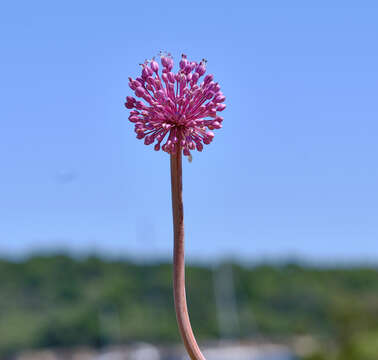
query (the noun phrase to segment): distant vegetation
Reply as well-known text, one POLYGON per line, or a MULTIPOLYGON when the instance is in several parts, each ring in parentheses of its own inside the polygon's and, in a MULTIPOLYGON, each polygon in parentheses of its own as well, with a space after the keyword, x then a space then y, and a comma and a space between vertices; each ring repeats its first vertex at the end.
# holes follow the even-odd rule
MULTIPOLYGON (((56 256, 36 256, 20 262, 0 260, 0 354, 7 354, 24 348, 76 346, 84 344, 99 347, 107 344, 140 340, 158 343, 179 341, 173 308, 170 264, 137 264, 127 261, 112 261, 91 257, 82 260, 60 255, 56 256)), ((296 335, 311 335, 319 340, 319 349, 307 360, 378 360, 378 270, 370 268, 337 269, 305 267, 294 264, 276 265, 262 265, 247 267, 236 264, 225 264, 218 268, 189 265, 187 273, 188 298, 192 322, 199 340, 215 339, 222 335, 238 338, 264 337, 289 339, 296 335), (216 311, 232 301, 234 288, 238 322, 228 329, 220 329, 216 311), (225 283, 231 278, 234 282, 222 287, 219 294, 225 298, 215 303, 214 279, 218 279, 227 268, 225 283)))

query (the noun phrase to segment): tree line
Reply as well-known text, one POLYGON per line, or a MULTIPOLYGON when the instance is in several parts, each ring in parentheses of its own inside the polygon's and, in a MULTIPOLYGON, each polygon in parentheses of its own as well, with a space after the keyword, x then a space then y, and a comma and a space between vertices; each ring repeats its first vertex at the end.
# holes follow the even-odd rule
MULTIPOLYGON (((67 255, 31 256, 21 261, 0 260, 0 354, 9 354, 20 349, 48 347, 69 347, 83 345, 99 347, 111 344, 138 341, 149 341, 155 343, 173 343, 179 340, 173 307, 172 290, 172 268, 169 262, 139 263, 127 260, 110 260, 97 257, 75 258, 67 255)), ((294 263, 274 264, 242 265, 235 262, 227 262, 216 266, 192 265, 187 266, 187 292, 192 325, 200 342, 221 337, 240 338, 289 338, 301 335, 310 335, 319 340, 320 348, 307 359, 377 360, 378 354, 378 269, 371 267, 316 267, 294 263)))

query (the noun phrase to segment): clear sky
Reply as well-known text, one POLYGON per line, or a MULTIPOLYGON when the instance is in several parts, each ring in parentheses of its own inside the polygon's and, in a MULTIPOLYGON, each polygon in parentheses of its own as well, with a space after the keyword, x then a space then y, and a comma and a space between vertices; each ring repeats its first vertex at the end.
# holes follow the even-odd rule
POLYGON ((1 167, 0 208, 0 255, 29 253, 38 250, 68 249, 79 253, 96 252, 120 256, 170 256, 172 244, 169 160, 167 153, 154 151, 135 138, 132 124, 127 121, 128 111, 123 107, 124 97, 132 94, 128 86, 128 76, 138 76, 138 64, 164 50, 170 51, 177 60, 183 51, 193 60, 208 59, 208 72, 214 74, 227 98, 224 125, 203 153, 194 153, 193 162, 184 165, 184 192, 188 255, 193 260, 237 255, 249 259, 303 257, 317 261, 378 260, 378 4, 374 1, 93 1, 36 1, 3 1, 0 11, 0 163, 1 167))

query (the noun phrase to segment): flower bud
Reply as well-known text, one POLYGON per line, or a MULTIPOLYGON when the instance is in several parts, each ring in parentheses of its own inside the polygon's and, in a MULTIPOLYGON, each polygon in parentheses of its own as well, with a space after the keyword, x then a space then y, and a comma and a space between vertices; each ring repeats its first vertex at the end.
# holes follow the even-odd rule
POLYGON ((142 77, 138 77, 137 79, 136 77, 136 81, 137 81, 142 85, 143 85, 145 81, 142 77))
POLYGON ((226 107, 226 105, 222 103, 222 104, 217 105, 217 106, 216 110, 219 111, 223 111, 226 107))
POLYGON ((168 58, 167 56, 161 56, 161 63, 163 67, 168 67, 169 63, 168 58))
POLYGON ((155 80, 152 76, 148 76, 146 79, 147 83, 151 85, 154 85, 155 81, 155 80))
POLYGON ((208 91, 206 94, 206 99, 208 99, 208 100, 214 97, 215 93, 212 91, 208 91))
POLYGON ((161 83, 160 79, 156 78, 155 78, 154 82, 155 86, 157 89, 161 89, 162 86, 161 83))
POLYGON ((146 136, 144 141, 145 145, 151 145, 149 144, 153 143, 154 139, 152 135, 147 135, 149 136, 146 136))
POLYGON ((142 83, 137 80, 133 80, 132 78, 129 78, 129 87, 133 90, 135 90, 137 87, 142 85, 142 83))
POLYGON ((170 83, 174 83, 175 81, 175 74, 171 72, 166 73, 168 74, 168 79, 170 83))
POLYGON ((169 55, 167 56, 162 56, 161 58, 161 62, 164 68, 166 68, 169 72, 173 67, 173 60, 169 55))
POLYGON ((185 74, 189 74, 192 70, 192 68, 189 62, 185 67, 184 70, 185 74))
POLYGON ((144 105, 142 101, 137 101, 135 105, 135 107, 139 110, 143 109, 144 107, 144 105))
POLYGON ((219 92, 220 90, 220 85, 217 83, 216 83, 213 89, 215 92, 219 92))
POLYGON ((145 81, 147 77, 153 75, 153 70, 149 67, 145 65, 144 64, 142 71, 142 77, 145 81))
POLYGON ((162 76, 163 81, 166 83, 168 83, 168 77, 167 73, 163 73, 162 76))
POLYGON ((180 68, 180 69, 184 70, 186 67, 188 63, 187 56, 184 54, 182 54, 182 58, 179 64, 180 68))
POLYGON ((206 69, 204 61, 201 61, 199 65, 197 65, 196 72, 197 74, 198 72, 199 76, 200 78, 206 71, 206 69))
POLYGON ((224 97, 226 96, 221 95, 217 95, 214 100, 216 103, 220 103, 224 102, 226 98, 224 97))
POLYGON ((135 115, 131 115, 130 117, 129 115, 129 121, 135 123, 139 121, 139 117, 135 115))
POLYGON ((180 86, 184 87, 186 84, 186 76, 183 74, 181 74, 179 78, 180 84, 180 86))
POLYGON ((172 58, 170 57, 169 56, 169 60, 168 63, 169 61, 169 66, 167 67, 170 71, 173 67, 174 63, 172 58))
POLYGON ((139 86, 135 89, 135 95, 138 97, 143 97, 145 94, 145 89, 143 87, 139 86))
POLYGON ((192 86, 197 83, 198 80, 200 76, 198 72, 194 72, 192 76, 191 82, 192 86))
POLYGON ((159 68, 159 64, 154 60, 152 60, 150 64, 150 66, 153 72, 158 73, 159 68))
POLYGON ((211 74, 209 74, 205 76, 204 80, 204 84, 208 84, 209 83, 213 80, 213 75, 211 74))

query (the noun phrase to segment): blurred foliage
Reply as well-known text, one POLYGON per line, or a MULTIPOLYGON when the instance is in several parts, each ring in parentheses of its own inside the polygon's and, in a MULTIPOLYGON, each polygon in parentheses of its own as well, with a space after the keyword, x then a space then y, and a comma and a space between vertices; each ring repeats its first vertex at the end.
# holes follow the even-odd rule
MULTIPOLYGON (((113 261, 92 257, 78 259, 63 255, 36 256, 20 261, 0 260, 0 355, 23 348, 73 346, 78 345, 102 346, 107 344, 140 340, 160 343, 178 341, 178 334, 173 307, 171 273, 171 265, 167 263, 139 264, 128 261, 113 261)), ((296 264, 243 266, 236 264, 224 264, 231 268, 240 325, 234 337, 281 337, 288 338, 300 335, 310 335, 321 339, 319 348, 305 360, 378 360, 378 270, 371 268, 315 268, 296 264)), ((200 340, 219 338, 220 331, 218 326, 213 284, 216 268, 190 265, 187 269, 187 291, 192 323, 200 340)))

